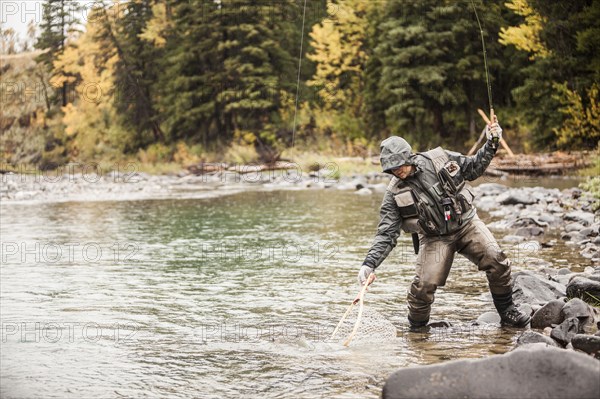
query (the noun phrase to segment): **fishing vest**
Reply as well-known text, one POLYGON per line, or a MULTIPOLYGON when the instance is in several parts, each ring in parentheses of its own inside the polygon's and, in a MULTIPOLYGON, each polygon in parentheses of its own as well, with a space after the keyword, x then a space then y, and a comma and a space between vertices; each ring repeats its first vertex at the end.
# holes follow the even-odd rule
POLYGON ((440 146, 432 150, 416 154, 422 156, 425 160, 419 175, 410 180, 404 181, 394 177, 387 188, 392 193, 402 219, 402 228, 405 232, 429 235, 441 235, 448 234, 460 229, 464 223, 472 219, 475 212, 473 205, 474 196, 472 187, 464 180, 458 163, 450 160, 447 154, 440 146))

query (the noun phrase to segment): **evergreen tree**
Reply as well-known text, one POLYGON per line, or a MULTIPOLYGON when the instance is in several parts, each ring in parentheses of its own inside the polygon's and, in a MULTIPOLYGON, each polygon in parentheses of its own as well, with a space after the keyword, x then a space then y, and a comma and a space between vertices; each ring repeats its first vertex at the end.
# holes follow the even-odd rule
MULTIPOLYGON (((386 127, 390 134, 401 134, 409 137, 421 147, 429 147, 443 143, 455 142, 457 138, 460 144, 471 142, 478 136, 477 125, 481 126, 476 108, 489 108, 480 33, 470 2, 423 0, 419 1, 389 1, 373 20, 377 24, 370 29, 377 36, 371 39, 376 45, 367 68, 367 108, 377 113, 383 107, 386 127)), ((512 76, 507 71, 511 60, 504 59, 500 46, 496 43, 499 28, 503 21, 501 1, 486 2, 486 8, 478 10, 483 26, 488 54, 488 61, 496 105, 503 105, 511 101, 502 82, 511 82, 512 76)))
POLYGON ((113 27, 108 15, 101 19, 103 27, 97 39, 111 43, 117 50, 119 58, 115 73, 116 91, 116 109, 123 118, 125 128, 132 133, 125 150, 134 151, 154 141, 164 141, 164 136, 160 126, 160 120, 155 108, 154 85, 160 74, 159 61, 162 56, 163 50, 159 47, 148 43, 140 38, 153 16, 153 7, 157 0, 135 0, 119 5, 119 17, 113 27))
MULTIPOLYGON (((45 65, 51 73, 51 75, 55 73, 54 61, 64 53, 69 35, 78 30, 78 26, 80 22, 76 15, 82 9, 78 2, 66 0, 47 0, 43 7, 43 17, 40 25, 41 33, 35 45, 36 49, 44 50, 44 52, 37 57, 36 61, 45 65)), ((60 92, 62 105, 63 107, 68 103, 67 93, 67 83, 63 82, 60 92)))
POLYGON ((520 108, 526 117, 532 124, 534 141, 538 148, 555 149, 557 145, 556 134, 561 137, 560 145, 566 146, 573 145, 587 147, 595 147, 598 142, 594 139, 585 141, 580 132, 573 132, 578 138, 571 143, 566 139, 569 135, 565 130, 565 126, 573 126, 573 112, 557 112, 562 109, 571 107, 573 103, 581 102, 581 109, 596 106, 588 93, 597 92, 592 90, 593 84, 600 79, 600 29, 597 21, 600 16, 600 0, 579 0, 567 2, 558 1, 520 0, 516 4, 522 3, 522 8, 514 7, 519 14, 525 18, 525 24, 511 27, 503 31, 503 44, 514 44, 519 49, 528 51, 533 61, 524 71, 525 81, 513 91, 520 108), (579 101, 573 100, 573 95, 579 95, 579 101))
POLYGON ((164 67, 165 72, 161 79, 161 111, 165 116, 165 125, 170 138, 192 138, 196 140, 231 139, 235 132, 247 131, 259 135, 282 104, 282 92, 291 92, 294 87, 294 65, 291 54, 281 45, 280 39, 289 31, 291 22, 277 15, 285 9, 269 1, 255 2, 232 0, 218 2, 198 1, 175 1, 173 5, 173 23, 167 39, 164 67))

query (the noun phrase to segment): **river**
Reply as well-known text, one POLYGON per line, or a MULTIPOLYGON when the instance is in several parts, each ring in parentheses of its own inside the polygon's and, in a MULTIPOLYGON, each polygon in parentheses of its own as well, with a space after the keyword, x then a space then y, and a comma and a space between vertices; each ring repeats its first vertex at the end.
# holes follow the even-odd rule
MULTIPOLYGON (((402 234, 398 247, 378 271, 378 278, 367 296, 366 307, 380 313, 398 328, 398 338, 391 342, 356 341, 348 349, 328 337, 357 291, 356 274, 374 236, 382 194, 361 195, 339 190, 300 190, 296 191, 254 191, 206 199, 43 203, 39 204, 10 203, 1 205, 2 266, 0 272, 0 307, 2 320, 1 389, 2 398, 163 397, 361 398, 378 396, 387 376, 400 367, 429 364, 451 359, 474 358, 509 351, 519 331, 469 324, 484 312, 493 310, 484 275, 462 257, 457 255, 447 286, 438 290, 431 318, 451 321, 456 327, 427 334, 406 332, 406 291, 412 279, 415 258, 409 236, 402 234)), ((555 246, 548 249, 502 244, 514 261, 515 270, 536 269, 543 260, 578 271, 586 261, 559 240, 555 246)), ((490 221, 489 215, 479 212, 483 220, 490 221)))

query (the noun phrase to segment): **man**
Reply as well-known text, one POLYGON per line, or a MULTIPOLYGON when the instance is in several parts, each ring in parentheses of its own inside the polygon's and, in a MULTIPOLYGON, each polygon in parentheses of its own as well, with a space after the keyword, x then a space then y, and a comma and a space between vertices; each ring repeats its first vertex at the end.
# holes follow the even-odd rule
POLYGON ((503 132, 496 120, 486 126, 487 143, 473 156, 467 157, 455 152, 446 151, 439 147, 428 152, 413 154, 410 145, 402 138, 395 136, 389 137, 382 142, 380 159, 383 171, 394 176, 388 186, 381 206, 379 223, 375 239, 358 273, 359 284, 363 284, 396 245, 401 228, 406 232, 412 233, 417 257, 416 274, 408 292, 408 319, 412 330, 427 326, 436 289, 445 284, 456 252, 463 255, 486 273, 494 304, 501 318, 502 324, 515 327, 525 327, 531 319, 513 305, 510 261, 501 250, 489 230, 477 215, 473 202, 474 197, 472 188, 464 180, 473 180, 481 176, 495 155, 503 132))

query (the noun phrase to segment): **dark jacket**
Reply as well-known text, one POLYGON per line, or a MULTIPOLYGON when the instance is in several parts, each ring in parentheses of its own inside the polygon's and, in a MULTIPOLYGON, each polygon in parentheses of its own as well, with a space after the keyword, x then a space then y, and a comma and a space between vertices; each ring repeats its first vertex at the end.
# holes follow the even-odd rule
POLYGON ((401 165, 408 164, 415 166, 415 172, 404 180, 394 177, 389 184, 384 196, 380 211, 380 220, 374 241, 363 263, 374 269, 379 266, 396 245, 401 228, 408 232, 434 236, 441 236, 454 233, 470 222, 476 213, 476 209, 472 204, 474 197, 472 188, 468 185, 460 182, 466 180, 470 181, 480 177, 488 166, 496 152, 496 146, 488 142, 473 156, 468 157, 455 152, 447 151, 440 148, 424 153, 413 154, 410 146, 403 138, 393 136, 383 141, 381 145, 381 163, 383 171, 387 173, 401 165), (454 181, 450 185, 440 176, 449 174, 439 173, 442 168, 453 171, 454 181))

